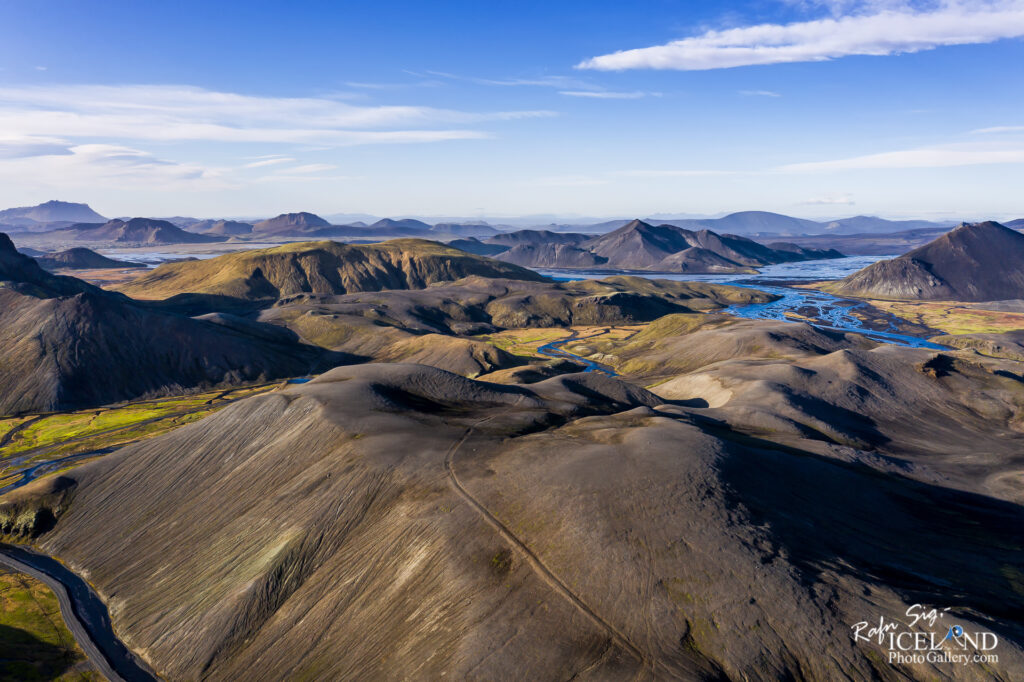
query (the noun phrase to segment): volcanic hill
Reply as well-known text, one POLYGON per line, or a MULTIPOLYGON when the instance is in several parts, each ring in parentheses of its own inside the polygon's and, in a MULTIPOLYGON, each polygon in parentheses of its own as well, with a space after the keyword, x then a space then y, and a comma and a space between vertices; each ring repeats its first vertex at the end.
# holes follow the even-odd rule
POLYGON ((45 237, 57 241, 67 240, 97 243, 113 243, 135 245, 146 245, 208 243, 224 241, 224 237, 197 234, 183 230, 168 221, 148 218, 133 218, 126 220, 114 219, 102 224, 81 223, 38 235, 37 238, 45 237))
POLYGON ((736 235, 720 235, 708 230, 692 231, 670 225, 654 226, 638 219, 606 234, 595 237, 546 231, 521 231, 486 239, 485 244, 508 245, 510 250, 494 255, 498 259, 529 267, 571 268, 598 268, 612 270, 701 273, 755 272, 754 268, 770 264, 812 259, 842 257, 839 252, 808 249, 789 244, 782 249, 775 249, 736 235))
POLYGON ((260 236, 289 236, 306 234, 319 229, 329 227, 330 223, 317 215, 306 212, 284 214, 253 224, 252 234, 260 236))
MULTIPOLYGON (((946 379, 914 369, 935 352, 827 350, 809 352, 797 384, 777 357, 767 365, 741 360, 721 376, 739 381, 735 410, 689 408, 622 381, 593 374, 569 374, 526 386, 488 384, 419 365, 377 364, 338 368, 304 385, 240 401, 197 423, 127 448, 4 500, 6 513, 53 513, 57 526, 36 541, 109 596, 116 631, 167 679, 504 678, 511 670, 528 679, 834 679, 837 671, 852 679, 925 679, 912 665, 888 664, 875 644, 853 641, 849 627, 876 614, 904 614, 912 603, 947 603, 965 629, 999 632, 999 673, 1007 680, 1024 665, 1021 592, 1012 589, 1024 522, 1020 507, 953 488, 958 477, 931 484, 924 463, 912 467, 838 443, 843 435, 810 429, 819 407, 782 392, 787 383, 839 401, 855 400, 850 387, 915 374, 913 386, 940 392, 946 379)), ((953 391, 979 371, 950 362, 953 391)), ((953 665, 950 678, 972 679, 970 670, 953 665)), ((1008 397, 1009 377, 992 396, 1008 397)))
POLYGON ((271 334, 258 332, 264 326, 223 316, 214 320, 199 320, 141 305, 122 295, 102 290, 75 278, 51 275, 30 257, 17 253, 8 237, 0 233, 0 348, 4 349, 0 367, 0 414, 54 410, 100 405, 142 396, 184 392, 190 389, 309 374, 348 360, 346 356, 303 344, 285 330, 270 328, 271 334))
POLYGON ((471 275, 541 281, 546 279, 527 269, 474 255, 430 241, 410 239, 401 239, 366 245, 349 245, 330 241, 294 243, 272 248, 237 252, 206 260, 164 264, 117 289, 133 297, 148 299, 166 298, 185 293, 211 294, 246 299, 274 299, 298 293, 338 294, 386 289, 422 288, 433 282, 454 280, 471 275))
POLYGON ((1024 235, 995 222, 964 224, 924 245, 896 258, 877 262, 860 270, 837 282, 825 284, 822 288, 834 294, 869 298, 974 301, 991 301, 1024 298, 1024 235))
POLYGON ((36 261, 43 267, 50 270, 67 269, 94 269, 117 268, 142 268, 146 266, 134 262, 114 260, 84 247, 77 247, 63 251, 47 254, 35 257, 36 261))

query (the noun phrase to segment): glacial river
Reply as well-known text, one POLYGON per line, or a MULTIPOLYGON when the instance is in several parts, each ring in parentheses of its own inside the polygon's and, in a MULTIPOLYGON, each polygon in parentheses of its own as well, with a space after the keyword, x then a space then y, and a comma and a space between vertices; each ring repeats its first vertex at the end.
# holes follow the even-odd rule
MULTIPOLYGON (((780 320, 794 322, 789 314, 798 314, 805 321, 819 328, 845 332, 859 333, 876 341, 911 347, 938 349, 944 348, 919 337, 899 333, 894 317, 888 329, 870 329, 852 312, 867 305, 861 301, 845 299, 815 290, 793 288, 793 284, 842 278, 872 263, 893 256, 853 256, 844 258, 781 264, 764 267, 756 274, 688 275, 651 273, 617 273, 606 271, 539 270, 540 273, 562 281, 605 278, 614 274, 630 274, 656 279, 711 282, 758 289, 781 297, 773 302, 730 306, 722 312, 748 319, 780 320)), ((563 355, 568 355, 560 346, 568 341, 548 345, 563 355)), ((588 371, 600 369, 588 365, 588 371)))

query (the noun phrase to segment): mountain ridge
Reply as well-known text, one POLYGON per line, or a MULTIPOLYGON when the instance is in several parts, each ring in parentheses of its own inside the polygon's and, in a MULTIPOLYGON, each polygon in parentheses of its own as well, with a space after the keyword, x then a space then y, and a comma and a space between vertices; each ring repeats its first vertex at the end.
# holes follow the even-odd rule
POLYGON ((716 233, 706 229, 693 231, 671 225, 655 226, 635 218, 625 225, 604 235, 567 234, 548 231, 520 231, 483 240, 483 244, 508 245, 508 250, 493 257, 528 267, 562 268, 566 269, 595 268, 630 271, 709 273, 754 272, 754 268, 775 263, 843 256, 834 250, 816 250, 790 245, 783 249, 775 249, 736 235, 716 233))
POLYGON ((971 224, 965 223, 926 244, 895 258, 874 263, 836 282, 822 287, 833 293, 873 298, 976 301, 1006 300, 1024 297, 1024 235, 993 221, 971 224))
POLYGON ((272 333, 255 333, 252 328, 216 320, 199 320, 136 302, 122 294, 105 291, 76 278, 50 274, 29 256, 18 254, 8 236, 0 232, 0 346, 5 350, 0 369, 0 414, 48 411, 95 406, 139 397, 180 393, 195 389, 301 375, 349 361, 348 356, 300 343, 293 333, 271 327, 272 333))
POLYGON ((433 282, 454 280, 473 274, 538 281, 546 279, 531 270, 471 254, 430 241, 413 239, 398 239, 375 244, 352 245, 329 241, 297 242, 273 248, 241 251, 205 260, 163 264, 135 280, 114 289, 139 298, 166 298, 185 293, 227 296, 249 300, 270 300, 297 293, 319 293, 334 294, 385 289, 422 288, 433 282))

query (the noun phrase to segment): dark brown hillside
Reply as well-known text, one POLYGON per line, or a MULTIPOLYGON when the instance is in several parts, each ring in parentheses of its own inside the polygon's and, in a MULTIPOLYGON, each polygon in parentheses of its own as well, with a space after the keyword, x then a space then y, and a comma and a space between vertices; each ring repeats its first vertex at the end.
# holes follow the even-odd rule
POLYGON ((223 241, 223 237, 211 235, 201 235, 188 232, 167 221, 147 218, 132 218, 128 220, 115 219, 99 225, 86 224, 73 226, 50 234, 55 238, 65 237, 79 241, 96 242, 106 242, 124 244, 144 244, 149 245, 168 244, 207 243, 223 241))
MULTIPOLYGON (((624 382, 593 375, 569 375, 518 388, 478 382, 422 366, 377 364, 336 369, 303 386, 238 402, 199 423, 126 449, 64 475, 67 489, 54 529, 38 541, 111 598, 114 627, 166 679, 501 679, 510 675, 530 679, 833 679, 837 670, 852 679, 928 679, 930 670, 885 662, 881 648, 850 638, 850 623, 903 614, 912 603, 949 605, 964 628, 992 630, 999 634, 999 663, 989 668, 1008 680, 1022 669, 1021 594, 1012 588, 1024 521, 1019 506, 916 481, 881 458, 854 458, 850 448, 806 450, 798 438, 781 447, 755 435, 732 434, 724 421, 746 413, 682 409, 624 382)), ((975 679, 973 668, 947 666, 950 679, 975 679)), ((18 505, 48 504, 24 492, 18 505)))
POLYGON ((972 301, 990 301, 1023 298, 1024 294, 1024 235, 991 221, 977 224, 964 224, 932 241, 897 258, 875 263, 825 288, 831 292, 846 295, 877 298, 972 301))
POLYGON ((501 245, 510 248, 525 244, 531 244, 536 245, 553 243, 558 244, 578 244, 588 239, 588 235, 573 233, 563 233, 546 230, 520 230, 496 235, 485 240, 486 244, 501 245))
POLYGON ((598 268, 606 266, 608 259, 587 250, 579 248, 571 244, 561 243, 545 243, 541 244, 523 243, 494 256, 502 261, 526 267, 541 268, 598 268))
POLYGON ((144 268, 145 266, 138 263, 117 260, 109 258, 89 249, 81 247, 77 247, 63 251, 37 256, 36 260, 42 267, 53 270, 62 269, 93 269, 116 268, 144 268))
POLYGON ((245 299, 272 299, 302 293, 336 294, 387 289, 421 288, 435 282, 450 281, 473 275, 540 281, 545 279, 536 273, 517 266, 474 255, 425 240, 403 239, 368 245, 350 245, 327 241, 294 243, 275 248, 237 252, 206 260, 166 264, 117 289, 136 298, 160 299, 186 293, 212 294, 245 299))
POLYGON ((714 233, 708 230, 692 231, 670 225, 654 226, 639 220, 635 220, 607 234, 590 238, 576 234, 563 234, 541 231, 523 231, 489 239, 486 243, 508 243, 512 248, 494 257, 530 267, 567 268, 600 268, 620 270, 692 273, 727 273, 752 272, 754 268, 770 264, 819 258, 841 257, 840 253, 811 250, 791 245, 776 249, 736 235, 714 233))
POLYGON ((305 212, 280 214, 273 218, 257 222, 252 227, 252 234, 260 236, 299 236, 318 229, 330 227, 330 223, 317 215, 305 212))
POLYGON ((607 259, 609 266, 625 269, 656 269, 667 256, 689 248, 694 245, 686 237, 686 232, 681 229, 670 226, 654 226, 635 219, 626 225, 605 235, 583 242, 583 246, 594 253, 607 259))
POLYGON ((293 334, 277 328, 260 331, 258 322, 232 323, 228 320, 199 320, 142 307, 120 294, 106 292, 74 278, 50 275, 31 258, 17 253, 7 236, 0 234, 0 407, 0 414, 55 410, 104 404, 149 395, 179 393, 196 388, 307 374, 348 360, 346 356, 301 344, 293 334))
POLYGON ((204 220, 187 226, 188 231, 193 232, 207 234, 228 236, 237 235, 245 235, 253 233, 253 225, 249 223, 227 220, 204 220))

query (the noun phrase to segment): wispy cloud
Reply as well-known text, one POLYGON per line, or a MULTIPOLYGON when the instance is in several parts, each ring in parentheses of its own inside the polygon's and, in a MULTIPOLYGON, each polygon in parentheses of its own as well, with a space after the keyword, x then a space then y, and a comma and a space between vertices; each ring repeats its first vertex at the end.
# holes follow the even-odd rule
POLYGON ((444 83, 436 79, 431 79, 412 82, 364 82, 350 81, 345 83, 346 86, 351 88, 371 90, 399 90, 408 88, 437 87, 444 83))
POLYGON ((426 71, 425 73, 437 77, 487 86, 502 87, 536 87, 556 89, 560 95, 572 97, 599 99, 638 99, 646 97, 660 97, 663 93, 643 91, 612 91, 599 84, 577 78, 559 75, 552 75, 529 78, 516 78, 498 79, 467 76, 437 71, 426 71))
POLYGON ((551 116, 554 112, 532 111, 467 112, 416 106, 359 106, 329 98, 286 98, 260 97, 212 91, 194 87, 141 85, 115 86, 68 85, 39 87, 0 87, 0 130, 19 136, 39 136, 99 140, 126 140, 291 143, 336 146, 430 142, 489 137, 486 131, 462 128, 467 124, 551 116))
POLYGON ((971 134, 995 134, 1018 133, 1024 132, 1024 125, 1013 125, 1011 126, 1000 126, 990 127, 973 130, 972 129, 971 134))
POLYGON ((242 168, 258 168, 281 164, 284 163, 295 162, 297 159, 290 157, 271 157, 245 164, 242 168))
POLYGON ((737 173, 734 171, 706 169, 636 169, 634 170, 626 170, 618 172, 615 174, 626 177, 649 178, 692 177, 730 175, 737 173))
POLYGON ((1024 0, 1003 0, 994 2, 947 2, 927 11, 905 8, 786 24, 765 24, 722 30, 712 30, 699 35, 656 46, 620 51, 581 61, 577 68, 615 71, 638 69, 706 70, 768 64, 823 61, 853 55, 888 55, 917 52, 943 46, 987 43, 1002 39, 1024 36, 1024 0))
POLYGON ((745 96, 755 96, 775 98, 783 97, 780 93, 767 90, 740 90, 738 94, 745 96))
MULTIPOLYGON (((487 78, 461 75, 447 72, 427 70, 424 74, 452 80, 467 82, 480 85, 503 87, 544 87, 560 89, 588 90, 600 88, 595 85, 579 78, 559 75, 548 75, 536 77, 520 78, 487 78)), ((410 75, 423 75, 409 70, 410 75)))
POLYGON ((32 157, 56 155, 71 155, 71 144, 66 140, 55 137, 27 136, 6 136, 0 138, 0 159, 28 158, 32 157))
POLYGON ((283 174, 306 174, 317 173, 337 169, 336 165, 321 163, 316 163, 314 164, 309 164, 292 167, 278 170, 278 173, 283 174))
POLYGON ((560 91, 559 94, 574 97, 600 99, 639 99, 650 96, 661 96, 661 93, 656 93, 641 91, 622 92, 608 91, 560 91))
POLYGON ((1024 147, 1016 148, 974 147, 963 145, 951 146, 924 148, 886 152, 834 160, 798 163, 781 166, 775 170, 786 172, 813 172, 872 169, 930 168, 997 164, 1024 164, 1024 147))
POLYGON ((33 185, 63 189, 69 187, 93 187, 109 183, 128 188, 141 187, 166 191, 185 189, 223 189, 232 185, 227 179, 225 170, 205 167, 197 164, 182 163, 160 158, 144 151, 123 145, 94 143, 67 146, 67 153, 41 156, 0 159, 0 171, 6 177, 31 177, 33 185))

